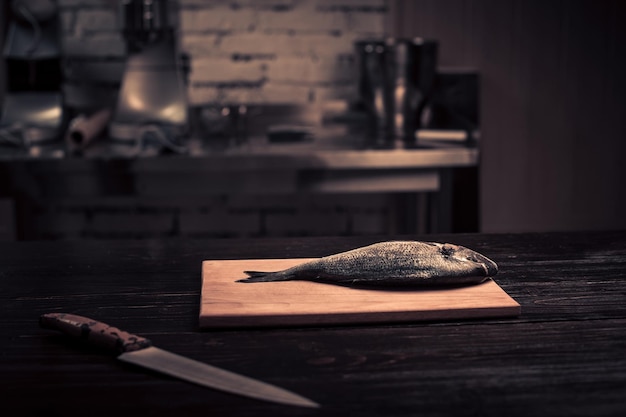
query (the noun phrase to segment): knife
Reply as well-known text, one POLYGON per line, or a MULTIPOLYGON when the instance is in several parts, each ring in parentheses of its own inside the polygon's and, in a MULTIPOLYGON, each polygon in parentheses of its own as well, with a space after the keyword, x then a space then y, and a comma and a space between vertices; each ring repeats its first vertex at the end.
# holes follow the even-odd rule
POLYGON ((281 388, 169 352, 153 346, 150 340, 121 330, 101 322, 77 315, 62 313, 49 313, 41 316, 39 321, 41 328, 57 330, 75 338, 81 339, 96 347, 118 354, 118 359, 188 381, 199 385, 216 389, 261 400, 297 406, 316 408, 318 404, 304 397, 281 388))

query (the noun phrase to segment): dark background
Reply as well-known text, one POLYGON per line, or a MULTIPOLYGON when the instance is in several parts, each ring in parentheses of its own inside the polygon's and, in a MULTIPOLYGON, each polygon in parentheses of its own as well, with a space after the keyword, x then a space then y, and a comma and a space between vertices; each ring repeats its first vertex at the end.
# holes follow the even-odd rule
POLYGON ((481 130, 482 136, 480 186, 481 229, 486 232, 608 229, 626 228, 626 200, 622 185, 626 177, 626 77, 626 2, 618 0, 401 0, 392 2, 391 27, 396 35, 429 37, 440 40, 440 65, 477 68, 481 78, 481 130))
MULTIPOLYGON (((626 229, 626 203, 622 183, 626 177, 625 151, 626 125, 624 118, 626 111, 626 1, 615 0, 389 0, 388 33, 395 36, 419 36, 437 39, 440 43, 439 60, 441 67, 475 69, 480 75, 481 161, 479 176, 479 230, 485 232, 626 229)), ((0 98, 3 94, 5 71, 0 64, 0 98)), ((462 200, 455 202, 457 211, 465 209, 462 200)))

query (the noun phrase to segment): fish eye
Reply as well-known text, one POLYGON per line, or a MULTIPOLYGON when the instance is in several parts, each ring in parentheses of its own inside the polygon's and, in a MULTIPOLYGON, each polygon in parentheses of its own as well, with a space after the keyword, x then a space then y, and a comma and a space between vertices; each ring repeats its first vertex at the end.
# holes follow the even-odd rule
POLYGON ((453 247, 449 246, 442 246, 440 250, 442 256, 447 257, 452 256, 450 255, 454 254, 455 250, 453 247))

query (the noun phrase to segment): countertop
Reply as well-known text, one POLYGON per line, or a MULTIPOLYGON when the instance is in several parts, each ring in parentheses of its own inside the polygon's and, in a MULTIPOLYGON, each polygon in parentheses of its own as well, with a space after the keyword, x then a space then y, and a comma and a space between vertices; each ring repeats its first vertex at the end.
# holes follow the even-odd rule
POLYGON ((423 240, 447 241, 468 246, 494 259, 501 269, 495 280, 522 308, 520 317, 374 325, 213 330, 200 332, 198 324, 202 260, 322 256, 381 240, 370 237, 349 237, 224 240, 25 242, 0 244, 0 372, 3 377, 0 404, 11 415, 83 416, 88 415, 182 415, 363 416, 468 415, 617 416, 626 414, 626 232, 607 232, 530 234, 478 234, 403 236, 423 240), (262 402, 207 389, 127 365, 37 325, 40 313, 67 312, 95 318, 151 339, 158 347, 290 389, 323 405, 318 409, 305 409, 262 402))
POLYGON ((441 167, 472 166, 478 163, 479 150, 476 143, 469 144, 464 140, 435 137, 420 137, 413 146, 407 146, 399 142, 383 144, 378 140, 363 134, 345 133, 343 129, 321 128, 312 130, 313 134, 305 139, 291 142, 272 142, 265 136, 253 136, 244 138, 226 137, 207 138, 195 137, 184 139, 181 144, 184 152, 162 152, 166 149, 154 143, 140 144, 136 142, 119 142, 106 138, 101 138, 81 149, 63 141, 59 141, 26 148, 0 146, 0 162, 35 162, 58 161, 76 164, 97 160, 131 160, 142 166, 148 167, 165 166, 168 170, 182 160, 179 169, 241 170, 278 167, 301 169, 327 168, 331 169, 441 167))
POLYGON ((451 187, 442 176, 457 168, 476 168, 479 163, 479 148, 474 144, 470 146, 464 142, 421 138, 417 146, 409 148, 400 146, 380 147, 370 146, 363 136, 333 134, 326 131, 311 140, 295 143, 270 143, 266 137, 251 137, 238 144, 227 138, 212 141, 207 139, 189 139, 185 154, 159 152, 159 148, 148 147, 142 148, 106 141, 99 141, 80 154, 72 154, 63 143, 28 149, 0 148, 0 172, 5 176, 6 188, 29 196, 34 199, 46 196, 68 198, 91 196, 125 196, 131 194, 146 196, 194 196, 224 194, 365 193, 380 193, 451 192, 451 187))

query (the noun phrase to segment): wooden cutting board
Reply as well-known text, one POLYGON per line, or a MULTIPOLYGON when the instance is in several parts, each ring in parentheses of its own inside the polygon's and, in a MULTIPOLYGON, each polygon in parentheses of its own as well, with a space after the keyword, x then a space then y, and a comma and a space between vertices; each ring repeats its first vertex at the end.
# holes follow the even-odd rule
POLYGON ((277 326, 376 323, 514 316, 520 315, 521 306, 491 279, 481 284, 445 289, 391 290, 358 289, 320 283, 301 281, 250 283, 240 283, 235 281, 246 277, 245 270, 272 271, 284 269, 311 259, 267 259, 249 260, 216 260, 204 261, 202 267, 202 284, 200 314, 200 327, 277 326))

